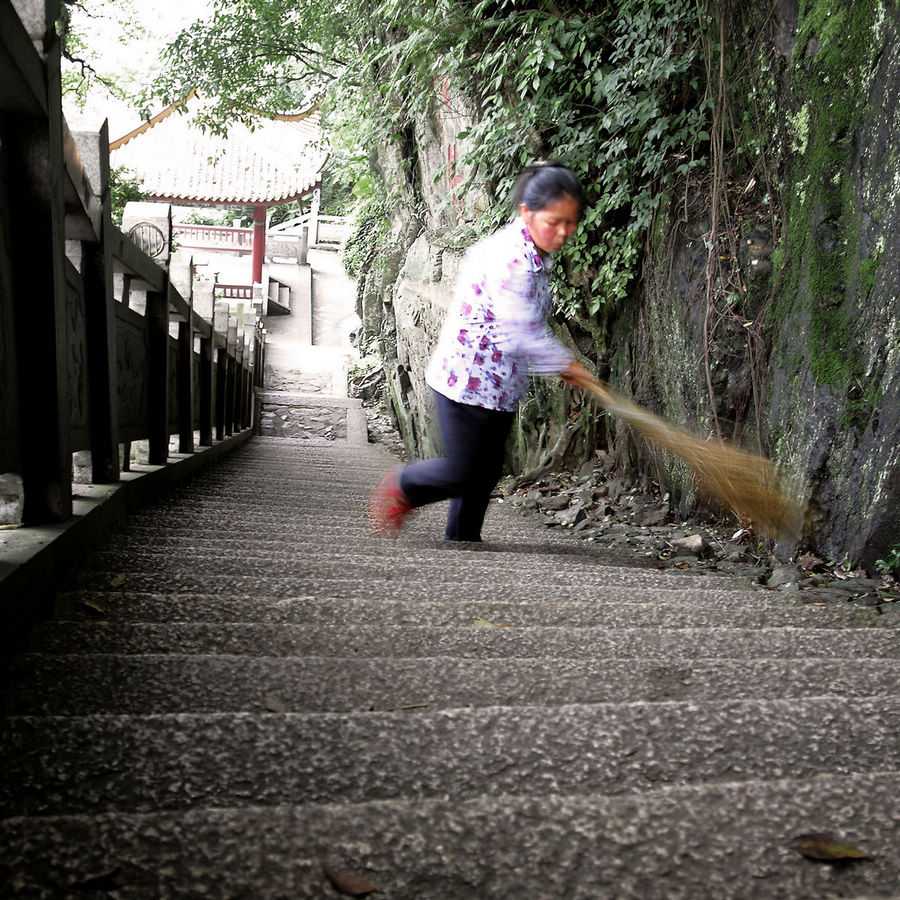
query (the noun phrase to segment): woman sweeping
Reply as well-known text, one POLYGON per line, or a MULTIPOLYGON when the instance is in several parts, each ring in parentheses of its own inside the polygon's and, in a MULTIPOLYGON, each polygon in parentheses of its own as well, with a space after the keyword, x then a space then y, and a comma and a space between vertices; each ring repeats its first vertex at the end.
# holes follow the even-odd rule
POLYGON ((527 392, 529 374, 558 375, 572 383, 590 381, 591 375, 553 335, 545 321, 550 308, 548 277, 553 255, 571 237, 577 225, 584 198, 576 175, 565 166, 551 164, 527 168, 515 184, 514 204, 518 214, 513 221, 473 246, 466 254, 457 280, 454 301, 426 372, 426 383, 433 389, 446 457, 417 462, 387 473, 371 495, 369 509, 375 533, 395 535, 414 508, 450 498, 445 540, 480 542, 482 525, 493 489, 501 477, 506 442, 518 404, 527 392))

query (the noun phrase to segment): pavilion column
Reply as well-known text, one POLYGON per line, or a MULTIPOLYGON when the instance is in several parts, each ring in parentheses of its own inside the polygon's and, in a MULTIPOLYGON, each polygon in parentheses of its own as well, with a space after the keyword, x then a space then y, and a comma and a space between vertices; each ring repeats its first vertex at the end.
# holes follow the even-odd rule
POLYGON ((253 231, 252 242, 252 284, 262 284, 262 269, 265 251, 266 223, 266 207, 262 205, 254 205, 253 231))

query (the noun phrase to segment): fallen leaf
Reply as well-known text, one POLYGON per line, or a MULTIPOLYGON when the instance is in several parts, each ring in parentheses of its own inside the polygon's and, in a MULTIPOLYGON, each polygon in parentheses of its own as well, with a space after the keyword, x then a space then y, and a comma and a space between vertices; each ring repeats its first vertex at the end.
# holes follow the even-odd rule
POLYGON ((872 859, 866 853, 854 845, 829 832, 818 832, 798 835, 793 838, 788 846, 799 853, 809 858, 824 861, 834 861, 860 859, 872 859))
POLYGON ((475 619, 473 624, 477 627, 484 628, 491 628, 496 627, 492 622, 482 619, 475 619))
POLYGON ((339 893, 349 896, 362 897, 375 892, 374 886, 364 878, 339 871, 329 867, 323 867, 323 871, 331 884, 339 893))
POLYGON ((87 598, 82 601, 83 605, 97 612, 101 613, 105 613, 105 609, 102 604, 98 601, 91 598, 87 598))
POLYGON ((263 700, 265 708, 270 711, 276 713, 283 713, 287 712, 287 707, 285 703, 273 696, 267 695, 263 700))
POLYGON ((130 885, 139 880, 142 874, 141 870, 131 866, 121 865, 103 874, 73 884, 72 889, 85 892, 98 891, 110 891, 130 885))
POLYGON ((110 583, 110 587, 119 587, 123 585, 126 581, 127 577, 125 573, 118 573, 111 578, 110 583))
POLYGON ((22 527, 22 523, 14 523, 8 524, 0 525, 0 530, 14 530, 22 527))

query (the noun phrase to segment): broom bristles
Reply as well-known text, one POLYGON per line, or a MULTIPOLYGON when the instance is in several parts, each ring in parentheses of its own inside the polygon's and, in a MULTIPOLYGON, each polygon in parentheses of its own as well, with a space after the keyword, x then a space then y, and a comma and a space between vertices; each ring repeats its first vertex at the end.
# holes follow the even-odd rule
POLYGON ((650 441, 676 454, 693 470, 702 490, 715 497, 741 517, 749 519, 756 529, 775 537, 797 539, 804 514, 802 507, 786 490, 782 479, 771 462, 761 457, 718 441, 705 441, 670 423, 611 390, 607 385, 595 380, 585 381, 578 379, 577 384, 595 396, 607 411, 625 420, 650 441))

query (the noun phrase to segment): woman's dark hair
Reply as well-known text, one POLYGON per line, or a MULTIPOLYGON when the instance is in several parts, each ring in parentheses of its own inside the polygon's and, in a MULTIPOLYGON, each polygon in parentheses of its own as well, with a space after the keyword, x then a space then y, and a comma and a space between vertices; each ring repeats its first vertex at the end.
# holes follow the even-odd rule
POLYGON ((520 175, 514 185, 512 195, 513 207, 516 211, 522 202, 529 211, 538 211, 559 199, 565 194, 575 198, 580 213, 584 204, 584 196, 578 178, 572 170, 562 164, 551 162, 528 166, 520 175))

